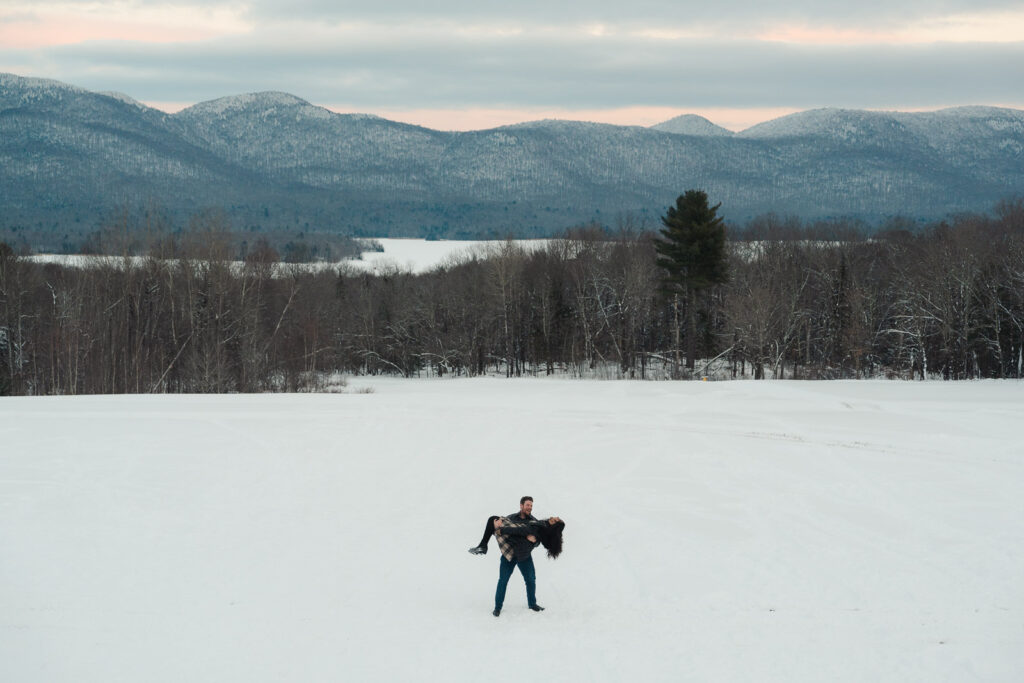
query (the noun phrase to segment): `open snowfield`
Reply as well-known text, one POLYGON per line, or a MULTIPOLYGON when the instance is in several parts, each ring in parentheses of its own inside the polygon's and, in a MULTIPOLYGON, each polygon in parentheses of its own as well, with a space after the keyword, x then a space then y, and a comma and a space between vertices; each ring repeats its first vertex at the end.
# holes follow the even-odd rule
MULTIPOLYGON (((280 264, 280 272, 296 268, 318 272, 343 268, 376 273, 395 271, 422 273, 440 266, 467 259, 472 256, 486 256, 489 251, 501 248, 503 241, 471 240, 432 240, 405 238, 374 238, 384 250, 362 252, 359 259, 348 259, 336 262, 321 261, 301 264, 280 264)), ((54 263, 79 268, 92 266, 98 263, 124 265, 124 257, 69 254, 36 254, 26 257, 31 261, 38 263, 54 263)), ((526 250, 541 249, 551 240, 544 239, 513 240, 516 245, 526 250)), ((128 263, 139 265, 145 262, 145 257, 128 257, 128 263)), ((244 264, 239 260, 233 264, 240 271, 244 264)))
MULTIPOLYGON (((473 255, 486 255, 489 250, 499 249, 502 245, 502 241, 470 241, 448 240, 430 241, 419 239, 385 238, 376 238, 383 248, 384 252, 363 252, 359 261, 345 262, 356 268, 379 272, 394 268, 399 270, 419 273, 424 272, 445 264, 464 259, 473 255)), ((515 240, 515 244, 527 250, 540 249, 550 241, 543 239, 515 240)))
POLYGON ((891 382, 613 382, 484 378, 453 380, 354 379, 345 394, 0 398, 0 680, 5 683, 351 681, 537 681, 1020 682, 1024 668, 1024 382, 901 383, 891 382), (535 551, 541 614, 527 611, 521 576, 514 574, 501 618, 490 616, 499 556, 470 556, 487 515, 513 512, 522 494, 535 496, 535 514, 566 519, 565 552, 556 562, 535 551))

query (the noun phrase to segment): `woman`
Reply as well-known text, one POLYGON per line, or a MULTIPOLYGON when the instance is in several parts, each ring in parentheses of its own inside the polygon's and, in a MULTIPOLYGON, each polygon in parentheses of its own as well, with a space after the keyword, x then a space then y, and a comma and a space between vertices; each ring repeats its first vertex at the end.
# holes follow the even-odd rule
POLYGON ((486 554, 490 538, 494 535, 497 528, 504 528, 510 532, 516 527, 517 535, 535 538, 534 547, 538 544, 543 545, 551 559, 555 559, 561 554, 563 541, 562 534, 565 524, 559 517, 552 517, 546 520, 530 520, 525 522, 498 516, 492 516, 488 518, 483 536, 479 544, 469 549, 471 554, 486 554), (525 526, 525 531, 518 531, 525 526))

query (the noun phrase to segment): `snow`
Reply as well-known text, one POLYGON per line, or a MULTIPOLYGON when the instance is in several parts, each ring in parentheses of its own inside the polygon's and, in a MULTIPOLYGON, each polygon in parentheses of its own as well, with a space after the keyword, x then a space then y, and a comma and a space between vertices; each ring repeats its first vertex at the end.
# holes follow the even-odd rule
POLYGON ((531 379, 412 380, 357 378, 341 394, 0 398, 0 678, 7 683, 336 680, 543 681, 1018 681, 1024 668, 1024 505, 1024 383, 768 382, 609 382, 531 379), (534 495, 537 515, 566 519, 565 553, 555 562, 536 552, 540 614, 527 611, 521 578, 514 574, 501 618, 490 616, 498 563, 496 549, 480 558, 465 551, 478 540, 486 516, 512 512, 522 494, 534 495))
MULTIPOLYGON (((443 265, 448 265, 476 256, 485 256, 490 250, 503 248, 504 241, 473 240, 430 241, 422 239, 390 238, 373 238, 384 250, 362 252, 359 260, 344 260, 336 262, 318 262, 299 264, 279 264, 279 271, 286 272, 294 268, 316 271, 348 269, 380 273, 394 271, 421 273, 443 265)), ((34 254, 26 257, 29 261, 42 264, 54 263, 70 267, 84 268, 99 265, 123 266, 126 262, 138 268, 145 263, 146 257, 133 256, 127 257, 68 254, 34 254)), ((543 248, 550 240, 544 239, 513 240, 517 247, 527 250, 543 248)), ((237 261, 231 263, 238 273, 244 268, 244 262, 237 261)))
POLYGON ((740 137, 756 139, 768 139, 808 135, 823 135, 837 140, 852 141, 861 136, 876 136, 897 124, 891 114, 881 112, 828 108, 798 112, 755 125, 739 133, 740 137))
POLYGON ((147 107, 142 103, 126 94, 115 91, 105 91, 103 92, 98 92, 97 94, 106 96, 121 102, 140 109, 146 109, 147 107))
MULTIPOLYGON (((358 268, 378 272, 394 269, 412 272, 424 272, 442 265, 449 264, 478 255, 483 256, 491 249, 500 249, 505 242, 499 241, 471 240, 449 240, 431 241, 420 239, 378 238, 374 240, 384 248, 384 252, 362 252, 360 261, 345 262, 358 268)), ((515 240, 514 244, 526 250, 542 248, 550 241, 542 238, 530 240, 515 240)))
POLYGON ((736 135, 731 131, 715 124, 704 117, 692 114, 684 114, 650 127, 652 129, 668 133, 699 136, 730 137, 736 135))
POLYGON ((2 72, 0 75, 0 88, 8 89, 21 88, 28 90, 55 91, 66 91, 80 94, 89 92, 82 88, 51 79, 32 77, 24 77, 8 72, 2 72))
POLYGON ((316 113, 319 117, 328 118, 333 114, 327 110, 313 105, 304 100, 292 94, 276 91, 266 91, 227 96, 204 102, 199 103, 181 111, 189 115, 202 115, 212 117, 223 117, 249 108, 266 109, 299 106, 303 107, 310 113, 316 113))

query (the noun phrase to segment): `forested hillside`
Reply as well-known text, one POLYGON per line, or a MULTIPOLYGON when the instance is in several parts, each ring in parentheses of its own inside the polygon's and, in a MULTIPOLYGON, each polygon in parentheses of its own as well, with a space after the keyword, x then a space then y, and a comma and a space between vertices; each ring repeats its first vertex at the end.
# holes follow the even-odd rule
POLYGON ((199 209, 220 209, 235 230, 255 232, 291 230, 362 236, 485 237, 554 235, 571 226, 597 221, 609 227, 623 213, 656 218, 684 188, 700 188, 723 203, 725 219, 736 223, 769 212, 806 218, 848 217, 875 224, 897 215, 923 220, 986 210, 1001 200, 1024 194, 1024 111, 978 107, 917 114, 832 110, 806 111, 733 134, 697 117, 681 117, 650 128, 545 120, 468 133, 441 132, 366 115, 337 114, 285 93, 259 93, 220 98, 168 115, 121 96, 95 93, 56 82, 0 74, 0 239, 33 247, 71 248, 126 207, 155 206, 180 225, 199 209))

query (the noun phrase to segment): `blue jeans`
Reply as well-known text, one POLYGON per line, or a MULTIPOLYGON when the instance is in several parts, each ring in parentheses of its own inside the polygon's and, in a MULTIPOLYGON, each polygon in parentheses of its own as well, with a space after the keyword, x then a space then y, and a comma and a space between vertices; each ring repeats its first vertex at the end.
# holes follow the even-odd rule
POLYGON ((535 568, 531 556, 524 560, 508 560, 502 555, 500 559, 499 576, 495 597, 495 609, 501 609, 504 601, 507 585, 517 564, 524 579, 526 586, 528 605, 532 607, 537 604, 535 592, 536 584, 535 568))

